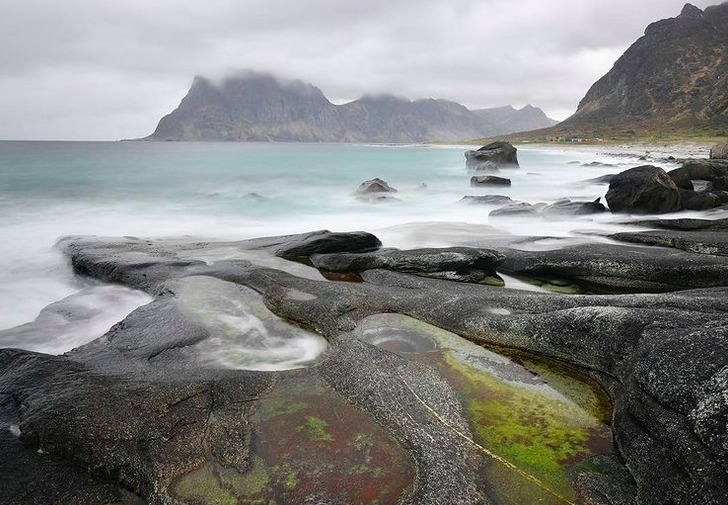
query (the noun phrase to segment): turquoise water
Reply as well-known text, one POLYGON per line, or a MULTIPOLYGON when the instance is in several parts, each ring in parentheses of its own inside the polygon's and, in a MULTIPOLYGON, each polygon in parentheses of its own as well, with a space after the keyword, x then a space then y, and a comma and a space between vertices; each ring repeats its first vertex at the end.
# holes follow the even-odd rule
POLYGON ((458 204, 463 195, 498 193, 529 202, 550 202, 563 197, 591 200, 606 193, 606 186, 580 185, 578 181, 624 170, 633 160, 611 159, 594 149, 519 149, 520 169, 502 173, 513 180, 512 188, 496 189, 470 188, 463 154, 467 146, 378 146, 339 144, 85 142, 83 142, 0 142, 0 330, 32 321, 44 306, 94 285, 88 281, 74 277, 66 260, 52 246, 59 236, 89 234, 112 236, 199 236, 222 239, 236 239, 321 229, 373 231, 391 246, 448 245, 466 233, 491 233, 483 226, 493 226, 503 233, 550 235, 568 235, 581 228, 611 227, 608 217, 561 221, 522 218, 489 223, 488 212, 495 207, 458 204), (352 195, 361 182, 376 177, 383 178, 398 190, 396 203, 374 204, 359 201, 352 195), (596 160, 622 164, 596 169, 579 165, 596 160))

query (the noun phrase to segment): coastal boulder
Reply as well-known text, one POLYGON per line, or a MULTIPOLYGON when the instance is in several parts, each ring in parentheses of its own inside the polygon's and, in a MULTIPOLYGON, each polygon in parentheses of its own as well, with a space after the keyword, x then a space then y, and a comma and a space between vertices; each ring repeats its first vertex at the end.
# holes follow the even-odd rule
POLYGON ((678 186, 684 189, 693 189, 686 186, 685 180, 695 181, 696 180, 711 181, 728 175, 728 160, 718 160, 697 159, 686 161, 682 167, 669 172, 670 177, 675 181, 678 186))
POLYGON ((610 183, 609 190, 606 195, 606 199, 611 212, 616 213, 657 214, 673 212, 681 210, 680 194, 678 188, 672 178, 661 168, 649 165, 644 165, 627 170, 616 175, 610 183))
POLYGON ((472 176, 470 182, 471 186, 475 187, 482 186, 511 186, 511 179, 503 178, 495 176, 472 176))
POLYGON ((517 156, 517 150, 511 143, 502 141, 497 141, 486 145, 474 151, 468 151, 465 153, 466 161, 466 167, 471 170, 486 170, 494 168, 519 168, 517 156))
POLYGON ((374 178, 374 179, 363 182, 359 187, 355 193, 357 199, 370 203, 385 203, 399 201, 396 197, 391 196, 399 190, 392 187, 385 181, 379 178, 374 178))
POLYGON ((722 205, 720 197, 714 193, 708 192, 699 192, 680 189, 680 193, 682 210, 692 210, 697 211, 708 210, 722 205))
POLYGON ((397 189, 393 188, 385 181, 379 178, 374 178, 374 179, 366 181, 360 184, 360 185, 356 191, 356 195, 361 196, 373 194, 378 193, 397 193, 397 189))
POLYGON ((728 159, 728 142, 724 143, 718 144, 711 148, 710 153, 710 159, 728 159))

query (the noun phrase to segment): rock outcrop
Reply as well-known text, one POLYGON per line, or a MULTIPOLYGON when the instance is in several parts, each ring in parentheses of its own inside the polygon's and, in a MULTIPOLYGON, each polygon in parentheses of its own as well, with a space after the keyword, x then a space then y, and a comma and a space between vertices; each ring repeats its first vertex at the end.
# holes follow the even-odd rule
MULTIPOLYGON (((346 446, 366 463, 381 447, 388 451, 374 474, 389 503, 446 504, 490 504, 493 487, 484 482, 482 469, 498 466, 500 479, 505 475, 507 457, 485 451, 466 416, 472 409, 435 366, 408 359, 420 345, 433 350, 433 341, 413 322, 397 327, 368 318, 402 313, 480 343, 526 351, 571 364, 596 378, 614 399, 613 425, 615 455, 599 455, 572 469, 575 498, 566 501, 605 505, 616 503, 673 504, 723 504, 728 493, 728 444, 725 428, 728 355, 728 299, 725 258, 665 249, 596 244, 576 250, 522 251, 513 239, 505 248, 504 271, 581 277, 640 290, 653 282, 685 291, 653 295, 566 296, 444 281, 383 270, 362 271, 362 283, 330 282, 305 278, 236 258, 209 264, 195 258, 218 246, 243 251, 290 250, 319 239, 303 235, 229 244, 172 243, 130 239, 73 238, 62 242, 78 271, 155 292, 155 301, 131 314, 102 338, 60 357, 9 349, 0 349, 0 416, 4 503, 169 503, 230 502, 256 499, 274 484, 296 502, 361 501, 359 480, 374 471, 363 465, 341 480, 335 495, 327 494, 325 477, 308 486, 297 486, 312 471, 323 476, 339 467, 325 464, 346 446), (211 339, 206 321, 193 316, 219 286, 257 293, 278 316, 324 335, 332 345, 317 366, 297 370, 265 372, 213 368, 198 361, 198 351, 211 339), (265 427, 275 422, 277 439, 292 433, 311 448, 302 471, 290 456, 272 471, 260 465, 271 454, 260 450, 277 441, 265 437, 265 427), (380 335, 403 334, 404 352, 372 344, 380 335), (329 433, 344 423, 355 431, 329 433), (339 422, 327 413, 335 408, 339 422), (337 450, 325 449, 333 439, 337 450), (301 425, 289 422, 299 414, 301 425)), ((502 358, 470 355, 459 349, 449 359, 464 355, 474 363, 493 360, 510 383, 520 380, 502 358)), ((545 492, 537 483, 519 475, 517 488, 545 492)), ((585 405, 575 396, 573 409, 585 405)))
POLYGON ((693 133, 700 131, 715 135, 724 135, 728 117, 728 31, 725 26, 728 15, 728 2, 702 9, 687 3, 679 16, 655 22, 647 27, 644 34, 618 59, 611 70, 594 84, 581 101, 575 114, 547 133, 551 135, 591 135, 628 134, 643 131, 688 131, 693 133))
POLYGON ((645 165, 630 169, 619 174, 612 178, 606 198, 610 210, 614 213, 657 214, 674 212, 682 209, 679 190, 675 183, 662 168, 649 165, 645 165))
POLYGON ((486 145, 474 151, 468 151, 465 153, 466 161, 466 166, 469 170, 484 171, 491 170, 494 168, 518 168, 517 150, 511 143, 502 141, 497 141, 486 145))

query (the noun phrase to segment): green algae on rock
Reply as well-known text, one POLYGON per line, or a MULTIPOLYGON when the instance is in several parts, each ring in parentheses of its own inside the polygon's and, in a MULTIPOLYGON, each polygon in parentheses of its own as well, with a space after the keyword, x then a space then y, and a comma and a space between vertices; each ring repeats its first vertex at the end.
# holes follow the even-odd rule
POLYGON ((469 342, 454 334, 408 317, 395 314, 369 316, 356 327, 355 335, 382 348, 432 367, 460 393, 464 408, 476 436, 472 443, 492 460, 482 468, 493 497, 500 503, 514 504, 539 503, 569 503, 575 500, 568 469, 598 454, 610 452, 612 445, 611 432, 607 424, 609 404, 605 394, 597 384, 569 369, 534 358, 528 362, 528 367, 469 342), (533 370, 545 373, 536 375, 533 370))

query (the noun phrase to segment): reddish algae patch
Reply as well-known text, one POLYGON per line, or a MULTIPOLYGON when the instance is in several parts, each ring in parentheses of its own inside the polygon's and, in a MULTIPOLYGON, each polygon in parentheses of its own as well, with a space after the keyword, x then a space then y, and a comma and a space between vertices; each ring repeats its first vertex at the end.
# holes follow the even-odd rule
POLYGON ((280 385, 268 398, 262 400, 256 417, 257 427, 256 453, 268 470, 269 482, 265 490, 247 498, 240 503, 255 503, 250 499, 274 499, 278 505, 303 503, 309 497, 336 497, 339 501, 352 504, 394 504, 411 488, 415 473, 413 463, 405 451, 389 434, 368 416, 340 399, 322 384, 280 385))

